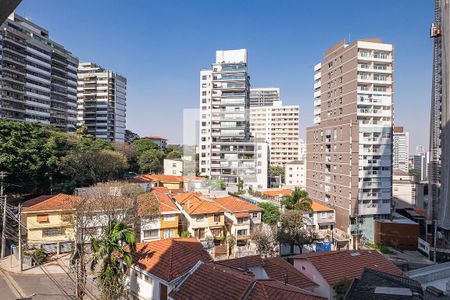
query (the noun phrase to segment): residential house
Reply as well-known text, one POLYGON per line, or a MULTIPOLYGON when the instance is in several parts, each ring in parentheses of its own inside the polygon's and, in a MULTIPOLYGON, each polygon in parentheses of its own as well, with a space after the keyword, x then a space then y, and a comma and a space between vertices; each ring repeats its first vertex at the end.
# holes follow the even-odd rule
POLYGON ((184 225, 190 234, 202 241, 212 238, 216 238, 218 240, 226 236, 225 217, 225 209, 217 203, 209 199, 204 198, 197 193, 181 193, 173 197, 176 202, 177 207, 180 209, 186 221, 184 225))
POLYGON ((191 186, 203 182, 205 178, 189 176, 168 175, 158 174, 146 174, 140 175, 135 177, 133 181, 139 183, 145 190, 149 190, 155 187, 165 187, 171 190, 176 190, 181 191, 187 189, 191 186))
POLYGON ((332 208, 322 204, 316 201, 312 201, 311 207, 313 211, 308 214, 304 214, 307 221, 307 226, 317 231, 321 232, 330 231, 333 229, 335 222, 335 210, 332 208))
POLYGON ((23 204, 22 215, 22 219, 26 225, 26 239, 28 246, 39 248, 43 248, 46 252, 51 253, 67 252, 71 250, 74 239, 74 209, 76 204, 80 199, 79 197, 65 194, 52 195, 43 195, 27 201, 23 204))
POLYGON ((314 300, 325 299, 311 292, 286 283, 278 280, 262 279, 257 279, 253 275, 236 268, 232 268, 216 263, 206 263, 201 261, 195 265, 185 278, 177 287, 170 292, 169 299, 177 300, 206 299, 250 299, 254 300, 277 299, 293 299, 314 300))
POLYGON ((360 279, 354 279, 345 296, 344 300, 357 300, 361 299, 384 300, 416 300, 429 299, 424 297, 424 294, 421 285, 418 281, 412 279, 394 275, 377 270, 374 270, 369 268, 365 268, 360 279))
POLYGON ((260 227, 262 223, 261 218, 263 209, 253 204, 233 196, 226 196, 228 197, 214 198, 213 200, 225 209, 225 224, 229 233, 236 238, 236 247, 245 246, 249 242, 251 233, 255 228, 260 227))
POLYGON ((157 144, 160 150, 166 150, 167 146, 167 139, 163 137, 157 136, 149 136, 145 137, 142 137, 142 139, 147 139, 152 141, 157 144))
POLYGON ((140 234, 140 238, 141 242, 144 242, 153 240, 171 238, 179 236, 179 228, 181 212, 174 203, 168 193, 164 188, 156 188, 155 190, 138 196, 139 207, 138 208, 138 213, 141 220, 140 225, 141 229, 140 234), (157 201, 159 205, 159 212, 156 216, 153 211, 149 207, 150 203, 147 203, 149 197, 154 197, 157 201))
POLYGON ((342 251, 320 252, 303 254, 294 256, 294 267, 318 285, 313 291, 319 295, 330 299, 334 299, 334 292, 333 287, 343 280, 352 280, 356 278, 360 278, 365 268, 369 268, 382 271, 394 275, 399 276, 403 275, 402 271, 391 262, 378 252, 373 250, 359 250, 357 251, 342 251))
POLYGON ((140 243, 137 244, 132 267, 127 275, 127 281, 129 289, 129 299, 164 300, 168 298, 168 295, 174 288, 195 265, 200 261, 205 262, 209 262, 211 258, 200 243, 195 238, 172 238, 140 243))
POLYGON ((260 194, 265 196, 270 200, 280 202, 284 197, 292 195, 293 191, 294 190, 288 189, 270 189, 272 190, 267 190, 259 191, 260 194))

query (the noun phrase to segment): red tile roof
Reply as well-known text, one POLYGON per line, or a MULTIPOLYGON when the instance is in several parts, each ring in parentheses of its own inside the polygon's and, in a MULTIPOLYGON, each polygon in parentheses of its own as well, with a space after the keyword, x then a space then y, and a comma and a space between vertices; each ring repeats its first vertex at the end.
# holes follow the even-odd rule
POLYGON ((263 259, 258 255, 249 256, 221 261, 216 262, 218 263, 233 268, 241 270, 247 270, 256 267, 262 267, 265 271, 269 279, 276 280, 284 282, 286 275, 288 284, 301 288, 311 288, 317 286, 313 281, 308 278, 281 257, 276 257, 263 259))
POLYGON ((261 194, 273 197, 280 196, 288 196, 292 195, 293 191, 290 189, 280 189, 276 190, 272 190, 260 191, 261 194))
POLYGON ((237 197, 231 196, 225 196, 227 197, 215 198, 213 200, 218 203, 227 210, 234 213, 241 212, 258 212, 263 210, 262 208, 256 205, 250 203, 237 197))
POLYGON ((47 211, 66 210, 74 209, 76 204, 80 201, 81 197, 71 195, 63 194, 58 194, 53 196, 49 195, 43 195, 33 199, 31 199, 23 203, 23 212, 47 211))
POLYGON ((222 299, 226 300, 245 299, 300 299, 315 300, 324 299, 302 289, 278 281, 270 280, 257 280, 252 277, 217 263, 200 263, 196 268, 177 289, 173 290, 170 294, 171 298, 178 300, 190 299, 194 300, 207 299, 222 299))
POLYGON ((221 206, 215 202, 208 200, 201 199, 192 197, 194 198, 188 198, 184 203, 183 207, 188 214, 193 215, 203 214, 224 213, 225 209, 221 206))
POLYGON ((331 211, 335 210, 332 208, 315 201, 312 201, 311 207, 313 212, 331 211))
POLYGON ((179 213, 180 211, 167 193, 161 192, 161 190, 154 190, 137 196, 138 204, 138 210, 139 216, 147 216, 149 215, 148 211, 154 210, 154 204, 147 202, 155 200, 158 202, 159 213, 179 213), (153 199, 148 199, 148 197, 153 197, 153 199))
POLYGON ((134 264, 138 267, 168 282, 184 274, 192 268, 198 261, 209 262, 211 258, 197 239, 193 238, 172 238, 142 243, 138 243, 136 246, 136 253, 134 259, 134 264))
POLYGON ((330 285, 333 285, 343 278, 351 279, 358 278, 362 275, 365 267, 385 272, 393 275, 402 276, 402 271, 380 253, 374 250, 353 250, 351 251, 342 251, 320 252, 304 254, 294 256, 294 259, 303 259, 307 260, 311 263, 330 285))

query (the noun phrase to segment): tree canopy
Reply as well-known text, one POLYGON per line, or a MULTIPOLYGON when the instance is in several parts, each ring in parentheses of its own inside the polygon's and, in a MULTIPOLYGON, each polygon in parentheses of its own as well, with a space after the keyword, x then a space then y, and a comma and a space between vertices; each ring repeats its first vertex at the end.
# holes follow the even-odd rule
POLYGON ((302 190, 301 189, 297 187, 292 194, 292 195, 284 197, 282 204, 286 209, 295 210, 300 210, 304 212, 308 212, 312 211, 311 204, 312 206, 312 201, 309 197, 307 192, 302 190))
POLYGON ((262 216, 262 221, 267 224, 272 225, 276 225, 279 219, 280 215, 280 210, 278 206, 272 203, 268 202, 264 203, 260 203, 259 206, 263 209, 262 216))

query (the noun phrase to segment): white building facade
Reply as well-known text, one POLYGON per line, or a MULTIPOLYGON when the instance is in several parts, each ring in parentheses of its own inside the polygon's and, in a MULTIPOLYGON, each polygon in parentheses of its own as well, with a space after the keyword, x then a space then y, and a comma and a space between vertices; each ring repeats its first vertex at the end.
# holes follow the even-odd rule
POLYGON ((171 175, 182 176, 183 174, 183 160, 181 159, 164 159, 164 163, 163 161, 164 167, 164 175, 171 175))
POLYGON ((113 141, 123 142, 125 139, 126 117, 126 86, 127 82, 126 78, 118 74, 103 68, 90 62, 79 63, 78 70, 78 111, 77 120, 79 126, 85 126, 88 133, 97 138, 113 141))
POLYGON ((289 188, 301 187, 303 190, 306 186, 306 164, 304 160, 295 160, 297 161, 292 161, 286 164, 284 168, 285 168, 285 185, 288 189, 289 188))
POLYGON ((280 101, 280 89, 278 88, 251 88, 250 91, 250 107, 261 106, 273 106, 274 102, 280 101))
POLYGON ((214 180, 222 180, 228 185, 237 185, 241 179, 245 185, 258 189, 267 187, 267 146, 264 141, 260 142, 250 137, 249 126, 249 99, 250 81, 247 69, 247 49, 238 49, 240 50, 216 51, 216 63, 212 64, 211 69, 200 71, 200 134, 199 167, 201 176, 208 176, 214 180))
POLYGON ((393 130, 393 168, 398 169, 405 172, 409 172, 409 133, 405 131, 403 127, 394 127, 393 130))
POLYGON ((299 106, 293 105, 287 106, 283 106, 281 101, 275 101, 272 106, 256 106, 250 107, 250 129, 252 136, 258 139, 265 140, 269 146, 269 158, 271 166, 283 166, 288 162, 300 159, 299 134, 299 106))

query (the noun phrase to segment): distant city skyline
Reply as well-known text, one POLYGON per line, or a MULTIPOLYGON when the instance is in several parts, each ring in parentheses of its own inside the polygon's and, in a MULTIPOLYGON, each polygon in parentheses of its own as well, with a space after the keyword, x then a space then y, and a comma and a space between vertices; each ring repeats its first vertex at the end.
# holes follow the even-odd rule
POLYGON ((326 3, 286 1, 281 3, 265 1, 230 2, 214 5, 207 1, 186 2, 182 1, 160 2, 135 1, 125 5, 121 2, 104 4, 100 1, 89 3, 89 10, 83 1, 72 2, 44 0, 40 1, 24 0, 16 11, 52 32, 52 37, 63 45, 82 61, 94 61, 127 77, 127 128, 142 135, 158 135, 167 137, 170 143, 182 143, 182 117, 184 108, 194 108, 198 106, 199 67, 212 60, 214 50, 247 48, 250 56, 249 66, 252 87, 280 87, 281 99, 287 105, 300 105, 301 137, 305 138, 305 129, 313 124, 313 68, 329 45, 345 38, 351 40, 378 37, 394 45, 396 74, 395 79, 395 125, 402 126, 410 133, 410 152, 421 144, 428 150, 430 95, 431 85, 432 42, 429 36, 429 26, 433 19, 433 1, 379 1, 375 3, 367 2, 362 16, 359 1, 334 2, 326 3), (218 8, 221 13, 221 20, 228 21, 217 27, 210 25, 217 21, 214 13, 218 8), (96 16, 92 19, 92 11, 97 11, 96 16))

